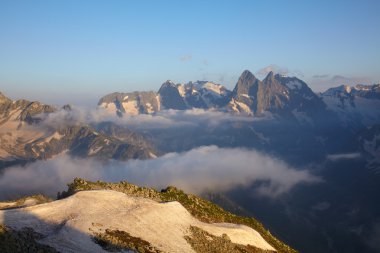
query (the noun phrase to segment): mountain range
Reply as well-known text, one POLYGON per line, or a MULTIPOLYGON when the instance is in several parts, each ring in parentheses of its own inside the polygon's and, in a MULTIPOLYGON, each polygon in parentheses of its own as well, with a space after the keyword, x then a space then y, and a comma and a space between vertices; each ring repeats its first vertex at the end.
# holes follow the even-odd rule
POLYGON ((234 89, 231 91, 222 85, 207 81, 199 81, 182 84, 176 84, 169 80, 162 84, 158 92, 151 91, 147 92, 120 93, 118 92, 109 94, 101 98, 98 103, 99 107, 104 108, 121 116, 125 114, 133 115, 144 114, 153 114, 163 110, 186 110, 195 108, 209 110, 245 114, 260 117, 270 114, 279 117, 293 118, 305 123, 311 123, 316 120, 326 119, 332 112, 337 113, 343 119, 358 121, 363 124, 370 122, 378 122, 380 118, 377 108, 380 104, 380 85, 358 85, 352 88, 348 86, 339 86, 318 94, 314 93, 305 82, 295 77, 289 77, 271 72, 262 80, 257 79, 250 71, 246 70, 240 76, 234 89))
MULTIPOLYGON (((67 105, 62 108, 58 108, 38 102, 32 102, 25 100, 12 101, 0 92, 0 168, 16 164, 22 164, 39 159, 48 159, 65 152, 75 156, 82 156, 88 157, 95 156, 102 159, 145 159, 155 157, 153 147, 140 136, 128 130, 123 130, 123 137, 118 138, 112 133, 107 134, 106 131, 96 131, 94 127, 84 123, 76 122, 65 124, 61 122, 57 124, 45 124, 43 119, 50 115, 59 111, 67 112, 69 116, 71 107, 67 105)), ((112 130, 112 125, 107 127, 112 130)), ((68 118, 66 122, 71 122, 68 118)))
MULTIPOLYGON (((190 110, 199 109, 212 112, 222 112, 234 115, 243 115, 259 119, 271 119, 270 128, 264 123, 246 124, 235 126, 229 125, 227 130, 220 126, 208 132, 208 135, 200 133, 206 129, 198 129, 198 135, 202 137, 202 141, 192 134, 192 140, 186 140, 182 138, 174 138, 173 130, 159 130, 148 135, 151 142, 164 152, 178 151, 159 144, 177 142, 176 147, 191 147, 213 143, 222 146, 241 145, 264 149, 271 152, 282 149, 276 154, 282 156, 289 150, 298 149, 305 153, 311 145, 324 151, 317 152, 312 151, 313 155, 320 153, 324 156, 329 153, 365 150, 363 140, 359 135, 369 127, 380 124, 380 84, 368 85, 359 84, 354 87, 342 86, 331 88, 321 93, 314 93, 305 82, 295 77, 289 77, 271 72, 262 80, 257 79, 250 71, 245 70, 241 75, 232 91, 221 85, 208 81, 199 81, 182 84, 175 84, 171 81, 164 82, 157 92, 112 93, 103 97, 99 100, 98 107, 104 109, 121 117, 125 115, 154 115, 166 110, 190 110), (156 135, 160 135, 157 142, 156 135)), ((375 161, 379 159, 376 151, 371 150, 365 153, 375 161)), ((376 139, 378 132, 372 131, 371 141, 376 139)))
POLYGON ((303 252, 377 252, 371 240, 380 219, 380 205, 377 200, 380 190, 380 84, 333 87, 322 93, 314 93, 305 82, 295 77, 288 77, 270 72, 262 81, 257 78, 247 69, 240 76, 234 89, 230 90, 222 85, 209 81, 200 81, 177 84, 167 81, 156 91, 115 92, 100 98, 96 111, 101 119, 93 121, 77 120, 75 107, 65 106, 61 108, 25 100, 12 100, 0 93, 0 173, 12 169, 12 165, 27 164, 40 160, 54 159, 57 155, 64 154, 75 157, 92 157, 101 161, 137 159, 154 159, 168 153, 182 153, 198 147, 214 145, 223 148, 254 149, 282 160, 299 171, 306 170, 321 178, 322 182, 312 186, 296 186, 289 194, 285 194, 275 201, 255 196, 251 193, 269 182, 255 182, 248 186, 235 188, 225 192, 218 192, 222 197, 212 199, 225 208, 230 208, 232 203, 247 214, 257 217, 279 238, 303 252))

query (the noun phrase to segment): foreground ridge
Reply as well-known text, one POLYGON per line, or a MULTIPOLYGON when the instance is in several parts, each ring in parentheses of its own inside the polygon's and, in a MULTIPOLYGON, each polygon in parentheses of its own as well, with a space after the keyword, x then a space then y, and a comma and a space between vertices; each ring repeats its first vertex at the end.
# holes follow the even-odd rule
POLYGON ((157 201, 168 202, 173 201, 177 201, 190 212, 190 214, 201 221, 208 223, 229 223, 245 225, 254 229, 272 246, 279 252, 298 252, 293 249, 272 235, 269 231, 265 229, 263 225, 255 219, 250 217, 244 217, 238 216, 226 211, 222 208, 216 205, 211 202, 191 194, 187 194, 176 187, 170 186, 160 191, 160 192, 150 188, 136 186, 126 181, 122 181, 118 183, 109 183, 101 181, 93 182, 85 180, 77 177, 72 183, 68 184, 68 190, 59 194, 58 198, 63 198, 76 193, 76 192, 90 190, 112 190, 122 192, 131 196, 147 198, 157 201))
POLYGON ((69 186, 67 191, 58 194, 59 199, 51 202, 38 202, 34 205, 17 207, 0 210, 0 252, 24 252, 30 250, 37 252, 112 252, 126 250, 130 252, 196 252, 200 253, 213 252, 244 252, 248 253, 263 252, 296 252, 266 231, 261 224, 254 219, 236 216, 209 202, 191 194, 187 194, 174 187, 169 187, 159 192, 149 188, 139 187, 124 181, 119 183, 92 182, 77 178, 69 186))

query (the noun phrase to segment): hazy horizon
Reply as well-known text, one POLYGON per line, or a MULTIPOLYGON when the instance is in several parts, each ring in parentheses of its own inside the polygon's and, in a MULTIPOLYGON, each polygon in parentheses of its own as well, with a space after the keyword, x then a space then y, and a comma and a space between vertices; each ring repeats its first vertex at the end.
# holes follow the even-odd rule
POLYGON ((177 83, 200 80, 214 81, 232 89, 242 71, 248 69, 260 78, 270 70, 303 79, 316 93, 325 90, 329 87, 344 84, 353 85, 359 83, 368 84, 379 83, 380 36, 374 24, 380 24, 380 18, 377 12, 380 6, 379 1, 319 1, 314 3, 298 1, 293 2, 211 1, 206 2, 194 1, 187 3, 171 1, 90 1, 67 1, 63 2, 41 1, 1 1, 0 6, 0 90, 13 99, 20 98, 39 100, 46 103, 92 105, 103 95, 116 91, 127 92, 139 90, 157 90, 163 82, 169 79, 177 83))
MULTIPOLYGON (((165 80, 152 89, 146 89, 142 88, 139 90, 133 89, 131 90, 132 87, 127 85, 124 90, 111 90, 103 92, 104 93, 99 92, 90 96, 88 94, 72 91, 68 91, 62 95, 57 92, 53 92, 47 95, 46 93, 38 94, 29 93, 33 88, 20 93, 21 92, 14 92, 10 89, 10 93, 7 93, 7 86, 4 90, 0 90, 3 94, 13 100, 24 99, 41 102, 54 105, 61 106, 66 104, 70 104, 90 108, 96 106, 100 98, 108 94, 115 92, 126 92, 124 93, 139 91, 158 91, 161 86, 166 80, 165 80)), ((375 82, 370 82, 369 79, 352 78, 336 75, 330 78, 332 79, 325 81, 330 83, 330 86, 320 90, 315 90, 312 84, 306 81, 310 88, 316 93, 326 91, 328 88, 335 87, 342 85, 354 86, 358 84, 366 84, 364 85, 378 84, 375 82)), ((271 65, 261 69, 254 74, 261 80, 263 80, 265 76, 271 71, 277 74, 287 75, 289 73, 286 73, 275 65, 271 65), (265 72, 265 75, 261 74, 265 72)), ((227 85, 221 82, 217 82, 213 80, 200 79, 194 80, 190 80, 186 82, 180 82, 168 79, 169 80, 177 84, 178 83, 184 84, 191 81, 209 81, 223 85, 228 89, 233 90, 238 80, 239 75, 238 75, 235 83, 231 85, 227 85)), ((289 75, 294 76, 304 81, 303 79, 295 75, 289 75)), ((324 77, 319 77, 318 79, 324 79, 324 77)), ((106 84, 105 87, 109 87, 106 84)))

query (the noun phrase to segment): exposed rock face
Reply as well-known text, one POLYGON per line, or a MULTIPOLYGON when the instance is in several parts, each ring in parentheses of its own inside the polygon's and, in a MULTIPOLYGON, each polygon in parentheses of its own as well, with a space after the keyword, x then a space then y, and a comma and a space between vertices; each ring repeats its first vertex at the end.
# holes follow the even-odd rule
POLYGON ((162 84, 162 85, 157 93, 152 91, 148 92, 118 93, 113 93, 102 97, 99 101, 98 106, 117 113, 117 115, 121 116, 125 113, 130 115, 145 114, 153 114, 161 110, 169 109, 180 110, 193 109, 191 108, 212 109, 223 108, 228 102, 231 96, 231 92, 221 85, 206 81, 191 82, 184 84, 175 84, 169 80, 162 84))
POLYGON ((257 116, 261 116, 267 112, 283 117, 294 117, 300 120, 311 121, 313 117, 324 112, 326 109, 324 104, 321 100, 307 85, 307 84, 295 77, 286 77, 270 72, 263 81, 258 80, 253 74, 246 70, 242 74, 239 79, 232 94, 232 98, 228 105, 231 111, 244 112, 257 116))
POLYGON ((48 113, 53 112, 57 109, 52 106, 43 104, 39 102, 31 102, 26 100, 20 99, 22 100, 13 101, 5 96, 0 92, 0 117, 5 119, 9 116, 12 111, 19 110, 18 120, 27 122, 32 123, 38 121, 38 118, 34 117, 35 116, 42 113, 48 113))
POLYGON ((216 110, 247 114, 257 116, 262 116, 268 113, 276 114, 280 117, 293 117, 300 121, 311 121, 315 120, 313 114, 322 114, 326 111, 326 106, 316 94, 302 81, 294 77, 287 77, 275 75, 271 71, 264 80, 258 80, 250 71, 245 70, 241 75, 233 91, 230 91, 221 85, 206 81, 191 82, 184 84, 175 84, 171 81, 167 81, 163 84, 157 93, 151 92, 148 100, 141 105, 141 97, 144 97, 145 92, 135 92, 133 96, 128 93, 114 93, 101 98, 99 102, 99 106, 117 112, 119 116, 125 113, 134 115, 142 113, 151 114, 161 110, 168 109, 183 110, 188 109, 199 108, 207 110, 216 110), (146 103, 152 108, 146 110, 146 103), (128 100, 128 105, 124 102, 128 100))
POLYGON ((144 114, 150 114, 159 111, 161 104, 158 95, 154 92, 150 91, 148 92, 143 92, 121 93, 114 93, 107 95, 100 99, 98 105, 107 109, 111 111, 116 111, 120 115, 126 113, 131 115, 144 114))
POLYGON ((159 96, 160 94, 160 99, 162 107, 166 109, 170 109, 181 110, 187 109, 187 107, 184 101, 182 96, 180 94, 177 85, 176 85, 172 82, 168 80, 163 84, 162 85, 158 92, 159 96))
POLYGON ((186 84, 180 85, 178 87, 181 95, 184 99, 186 104, 189 109, 193 108, 212 109, 223 108, 228 102, 231 96, 231 91, 227 90, 224 86, 212 82, 204 81, 197 81, 195 82, 190 82, 186 84))
POLYGON ((232 98, 230 102, 229 101, 229 106, 233 111, 250 113, 259 114, 263 112, 262 98, 263 96, 263 86, 262 82, 255 77, 249 70, 245 70, 241 75, 232 93, 232 98))
POLYGON ((0 92, 0 107, 4 107, 3 106, 12 102, 11 99, 10 99, 4 95, 4 94, 0 92))

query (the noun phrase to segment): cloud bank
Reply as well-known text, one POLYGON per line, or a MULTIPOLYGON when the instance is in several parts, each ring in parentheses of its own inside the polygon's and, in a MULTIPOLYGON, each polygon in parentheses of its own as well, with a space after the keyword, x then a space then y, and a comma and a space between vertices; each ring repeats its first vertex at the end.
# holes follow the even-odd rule
POLYGON ((17 166, 6 169, 0 178, 0 199, 16 197, 27 194, 43 193, 53 196, 59 191, 66 190, 66 184, 76 177, 80 177, 90 180, 101 180, 115 182, 126 180, 132 183, 162 189, 169 185, 173 185, 186 191, 198 194, 206 190, 222 192, 239 186, 247 187, 256 182, 265 182, 256 189, 257 194, 269 197, 276 197, 288 191, 297 184, 304 183, 315 183, 321 181, 306 170, 299 171, 292 168, 282 161, 252 150, 236 148, 232 149, 212 146, 198 148, 182 153, 170 153, 158 158, 150 160, 131 160, 126 162, 112 161, 105 163, 100 162, 95 159, 78 159, 63 155, 51 160, 35 162, 24 167, 17 166))
POLYGON ((257 118, 241 115, 233 115, 229 113, 214 111, 200 109, 184 110, 166 110, 158 112, 153 115, 144 114, 136 115, 131 115, 125 114, 121 117, 117 117, 115 113, 112 113, 103 108, 93 109, 87 109, 79 107, 73 107, 71 111, 61 110, 56 112, 43 115, 42 125, 46 127, 57 128, 64 126, 80 124, 95 124, 103 122, 112 122, 116 124, 129 127, 132 129, 138 128, 139 130, 150 129, 163 129, 179 127, 196 127, 198 126, 213 127, 226 123, 249 122, 267 120, 269 118, 257 118))

